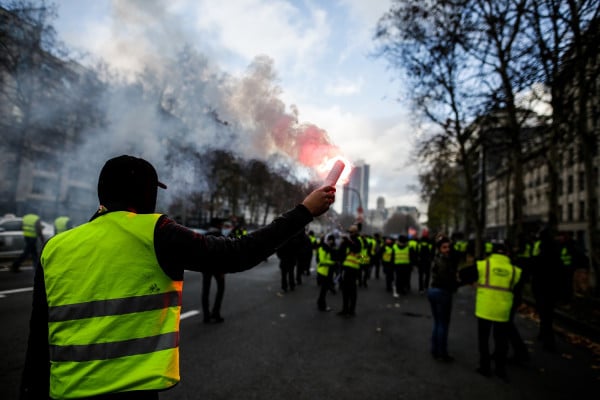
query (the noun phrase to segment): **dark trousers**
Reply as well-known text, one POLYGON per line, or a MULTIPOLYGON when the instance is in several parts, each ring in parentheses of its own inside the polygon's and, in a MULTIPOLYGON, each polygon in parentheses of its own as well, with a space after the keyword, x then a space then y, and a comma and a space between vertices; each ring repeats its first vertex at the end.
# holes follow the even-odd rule
POLYGON ((554 332, 553 328, 554 312, 556 301, 556 295, 550 292, 550 289, 543 287, 541 288, 534 286, 533 290, 535 301, 535 306, 539 316, 540 322, 540 327, 538 339, 541 340, 545 348, 549 350, 554 350, 555 344, 554 332))
POLYGON ((508 322, 507 333, 509 346, 511 346, 513 350, 513 354, 515 359, 520 362, 524 362, 529 359, 529 355, 528 351, 527 346, 523 340, 514 322, 514 317, 517 311, 518 306, 516 303, 511 309, 510 318, 508 322))
POLYGON ((362 286, 367 286, 367 280, 370 279, 370 273, 371 265, 369 264, 362 264, 360 265, 359 276, 359 285, 362 286))
POLYGON ((408 264, 398 264, 394 266, 395 277, 396 279, 396 289, 398 293, 403 294, 407 294, 410 290, 410 282, 411 276, 412 266, 408 264))
POLYGON ((423 263, 425 264, 420 264, 418 268, 418 281, 419 291, 423 291, 427 289, 429 287, 430 275, 430 263, 423 263))
POLYGON ((377 279, 381 278, 380 277, 381 263, 381 258, 377 256, 375 256, 373 260, 372 266, 374 271, 375 277, 377 279))
POLYGON ((391 293, 394 282, 394 266, 391 264, 387 263, 383 263, 382 267, 385 278, 386 284, 386 290, 391 293))
POLYGON ((302 284, 302 275, 310 275, 310 269, 312 258, 312 252, 298 258, 296 270, 296 280, 297 284, 302 284))
POLYGON ((343 301, 342 312, 347 313, 354 313, 356 308, 357 298, 357 282, 359 273, 359 269, 348 267, 342 267, 342 295, 343 301))
POLYGON ((319 296, 317 302, 318 308, 324 311, 327 307, 326 296, 328 291, 333 290, 333 275, 334 271, 332 266, 329 269, 328 275, 326 276, 317 273, 317 282, 320 288, 319 296))
POLYGON ((491 357, 489 343, 490 334, 493 334, 494 346, 494 355, 495 369, 498 374, 503 374, 506 372, 505 368, 508 349, 508 322, 497 322, 479 318, 477 318, 478 322, 478 343, 480 358, 480 369, 486 372, 491 371, 491 357))
POLYGON ((287 291, 289 287, 289 290, 294 290, 296 284, 295 281, 295 276, 294 272, 296 263, 295 260, 281 260, 279 265, 281 273, 281 287, 283 291, 287 291))
POLYGON ((452 306, 452 292, 448 290, 433 287, 428 290, 428 299, 430 303, 433 319, 433 327, 431 341, 431 352, 434 357, 443 357, 448 355, 448 346, 447 346, 452 306))
POLYGON ((207 319, 212 316, 216 317, 220 317, 220 310, 224 293, 225 287, 225 279, 224 274, 214 274, 210 272, 203 272, 202 302, 204 318, 207 319), (213 276, 217 284, 217 291, 215 296, 215 300, 213 304, 212 311, 210 311, 210 302, 209 300, 211 283, 213 276))
POLYGON ((31 256, 33 265, 34 271, 39 261, 39 258, 37 248, 37 237, 31 238, 33 237, 24 237, 25 246, 22 253, 20 255, 12 264, 11 270, 18 271, 20 266, 25 259, 29 256, 31 256))

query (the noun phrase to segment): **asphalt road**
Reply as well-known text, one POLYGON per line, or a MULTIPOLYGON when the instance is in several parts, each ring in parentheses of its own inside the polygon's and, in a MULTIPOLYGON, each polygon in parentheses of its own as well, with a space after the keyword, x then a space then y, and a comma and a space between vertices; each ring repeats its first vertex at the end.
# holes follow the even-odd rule
MULTIPOLYGON (((200 303, 201 274, 188 272, 185 279, 181 329, 181 381, 178 386, 162 394, 160 399, 283 399, 287 400, 344 399, 504 399, 554 399, 593 398, 600 390, 600 356, 597 349, 583 338, 559 335, 556 353, 546 353, 536 341, 537 323, 527 316, 518 315, 517 324, 529 347, 532 360, 528 366, 509 365, 509 384, 495 377, 486 378, 474 373, 478 362, 476 324, 473 314, 474 292, 471 287, 461 288, 455 297, 450 331, 449 350, 456 360, 450 364, 432 360, 429 354, 429 340, 432 324, 427 296, 414 292, 397 300, 385 292, 383 280, 370 280, 368 288, 359 288, 357 317, 346 318, 335 315, 341 304, 341 294, 327 297, 333 312, 319 312, 316 307, 317 289, 314 273, 292 292, 284 294, 279 292, 280 277, 275 256, 252 270, 228 276, 222 312, 225 322, 220 324, 203 324, 200 303)), ((0 392, 3 399, 15 399, 25 353, 33 273, 30 268, 16 275, 0 269, 0 355, 0 392)))

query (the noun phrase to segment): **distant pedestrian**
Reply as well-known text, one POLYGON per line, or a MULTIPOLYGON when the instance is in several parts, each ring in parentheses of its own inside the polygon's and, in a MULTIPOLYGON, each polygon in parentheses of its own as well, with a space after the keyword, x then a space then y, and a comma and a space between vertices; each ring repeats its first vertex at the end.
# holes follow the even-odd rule
POLYGON ((40 217, 36 214, 30 213, 23 216, 22 220, 22 224, 24 244, 24 249, 18 258, 12 263, 10 271, 14 273, 20 272, 20 267, 23 262, 28 256, 31 257, 34 269, 35 270, 39 261, 37 245, 38 247, 38 239, 41 245, 43 245, 45 241, 43 234, 43 228, 40 217))
POLYGON ((356 240, 352 240, 351 237, 345 237, 341 247, 340 252, 344 258, 342 264, 342 310, 337 314, 341 316, 356 316, 357 294, 357 282, 359 278, 360 270, 360 264, 361 250, 360 243, 356 240))
POLYGON ((448 339, 451 316, 453 295, 458 286, 457 264, 451 254, 451 243, 450 239, 446 237, 441 237, 436 243, 436 253, 431 270, 431 286, 428 290, 427 294, 431 307, 433 319, 433 326, 431 338, 431 353, 434 359, 445 361, 452 361, 453 357, 448 354, 448 339))
POLYGON ((424 293, 428 288, 430 279, 433 256, 433 246, 427 236, 422 236, 418 244, 417 258, 418 272, 418 285, 419 293, 424 293))
POLYGON ((538 338, 542 343, 544 349, 551 352, 555 351, 556 347, 553 327, 555 307, 560 295, 564 268, 561 257, 561 248, 551 229, 547 227, 540 231, 538 240, 534 243, 533 252, 533 257, 531 265, 531 284, 535 302, 535 307, 540 319, 540 328, 538 338))
POLYGON ((220 312, 225 289, 225 274, 219 272, 207 271, 202 273, 203 277, 202 296, 203 319, 204 323, 216 322, 220 323, 224 322, 224 318, 222 317, 220 312), (211 311, 210 304, 210 290, 213 277, 216 283, 217 290, 211 311))
POLYGON ((381 251, 381 260, 382 268, 385 280, 386 292, 395 292, 394 285, 394 250, 395 252, 394 240, 390 237, 385 237, 383 245, 381 251))
POLYGON ((319 261, 317 267, 317 283, 320 288, 317 303, 318 309, 321 311, 329 311, 332 309, 327 305, 326 296, 329 291, 335 292, 333 281, 333 278, 337 255, 335 245, 335 237, 332 235, 328 235, 319 246, 317 250, 319 254, 319 261))
POLYGON ((384 243, 384 241, 380 233, 376 232, 373 236, 374 242, 371 264, 372 262, 372 267, 374 271, 375 279, 379 280, 381 273, 380 274, 381 268, 381 255, 384 243))
POLYGON ((72 228, 73 226, 71 219, 67 216, 58 216, 54 221, 54 226, 55 234, 58 234, 68 230, 72 228))
MULTIPOLYGON (((206 323, 215 322, 220 323, 224 322, 224 318, 221 315, 221 307, 225 290, 225 274, 219 271, 209 270, 202 272, 203 279, 202 294, 203 322, 206 323), (210 303, 210 291, 213 277, 217 286, 213 305, 211 310, 210 303)), ((210 228, 206 235, 221 237, 222 235, 220 231, 216 228, 210 228)))
POLYGON ((302 285, 302 276, 310 276, 310 269, 312 261, 313 253, 313 245, 310 238, 307 233, 301 232, 296 239, 297 239, 296 283, 298 285, 302 285))
POLYGON ((413 260, 414 254, 411 248, 408 244, 408 239, 405 235, 400 235, 394 247, 394 271, 395 283, 393 297, 398 298, 400 294, 404 295, 408 294, 410 287, 410 282, 411 270, 413 266, 413 260))
POLYGON ((298 233, 284 244, 276 250, 276 254, 279 259, 279 265, 281 276, 281 289, 283 293, 295 290, 296 282, 295 269, 297 268, 299 236, 302 233, 298 233))

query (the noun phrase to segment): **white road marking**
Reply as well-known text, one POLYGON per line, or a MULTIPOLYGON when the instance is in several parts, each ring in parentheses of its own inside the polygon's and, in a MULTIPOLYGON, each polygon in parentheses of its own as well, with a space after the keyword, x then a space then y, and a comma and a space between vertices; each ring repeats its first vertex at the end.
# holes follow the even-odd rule
POLYGON ((181 314, 180 317, 181 320, 185 319, 189 317, 195 316, 195 315, 199 314, 199 310, 191 310, 181 314))

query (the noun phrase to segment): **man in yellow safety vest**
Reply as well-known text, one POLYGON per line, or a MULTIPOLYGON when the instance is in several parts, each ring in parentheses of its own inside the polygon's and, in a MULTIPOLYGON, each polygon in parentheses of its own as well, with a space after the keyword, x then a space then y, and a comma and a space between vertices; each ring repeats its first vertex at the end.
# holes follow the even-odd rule
POLYGON ((199 234, 154 211, 159 187, 166 189, 152 165, 141 158, 124 155, 107 161, 100 173, 98 184, 99 208, 89 222, 55 236, 48 241, 42 253, 35 280, 28 346, 21 386, 21 399, 61 398, 144 399, 158 399, 158 392, 174 387, 179 381, 179 328, 184 270, 223 273, 240 272, 258 265, 317 216, 327 211, 335 199, 335 188, 328 185, 315 190, 293 209, 283 214, 265 227, 238 238, 221 238, 199 234))

